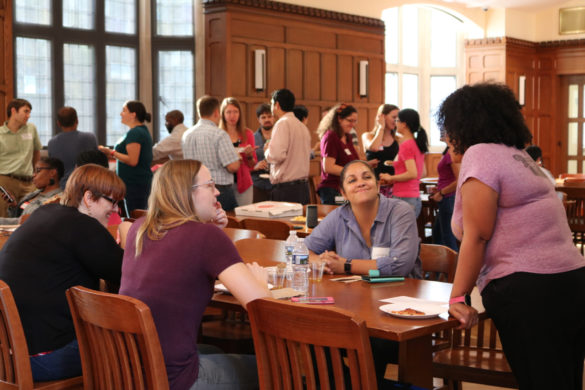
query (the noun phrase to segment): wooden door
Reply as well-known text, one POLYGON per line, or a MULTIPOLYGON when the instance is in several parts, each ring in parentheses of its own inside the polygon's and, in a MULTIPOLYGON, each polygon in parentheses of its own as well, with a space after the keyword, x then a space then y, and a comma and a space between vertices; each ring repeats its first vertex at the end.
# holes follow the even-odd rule
POLYGON ((561 82, 561 121, 564 139, 564 158, 563 172, 572 173, 585 173, 585 75, 572 75, 562 77, 561 82))

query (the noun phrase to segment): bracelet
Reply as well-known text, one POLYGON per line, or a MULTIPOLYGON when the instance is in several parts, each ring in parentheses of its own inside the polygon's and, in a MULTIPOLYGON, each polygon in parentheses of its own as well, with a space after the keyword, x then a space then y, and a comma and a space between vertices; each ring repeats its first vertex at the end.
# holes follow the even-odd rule
POLYGON ((110 154, 110 156, 115 158, 115 156, 114 156, 116 151, 114 150, 112 150, 110 154))

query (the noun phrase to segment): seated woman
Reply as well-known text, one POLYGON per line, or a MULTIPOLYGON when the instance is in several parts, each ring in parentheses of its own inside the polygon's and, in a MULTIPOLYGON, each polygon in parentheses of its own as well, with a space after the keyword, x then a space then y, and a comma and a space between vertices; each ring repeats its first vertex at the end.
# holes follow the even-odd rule
POLYGON ((106 228, 109 215, 118 211, 118 202, 124 198, 125 185, 115 173, 95 165, 88 165, 76 169, 68 179, 61 204, 51 204, 40 207, 10 237, 0 252, 0 278, 10 286, 18 307, 31 358, 31 367, 35 381, 54 380, 81 375, 81 365, 74 328, 65 294, 67 289, 78 284, 93 289, 98 289, 100 279, 119 284, 123 252, 106 228))
MULTIPOLYGON (((58 197, 61 193, 59 182, 64 173, 64 165, 60 160, 55 158, 43 157, 36 163, 32 180, 37 190, 25 195, 23 199, 17 204, 13 202, 9 204, 8 212, 11 217, 0 218, 0 225, 18 225, 21 221, 20 216, 29 215, 45 203, 50 202, 54 200, 58 201, 58 197)), ((9 202, 6 196, 2 194, 5 200, 9 202)))
POLYGON ((514 92, 503 84, 484 83, 461 87, 445 99, 438 110, 438 123, 454 153, 463 155, 457 187, 452 223, 453 233, 462 241, 451 295, 449 313, 460 321, 461 327, 470 328, 478 322, 478 313, 470 304, 468 295, 477 284, 487 316, 492 319, 499 333, 503 349, 520 389, 582 389, 585 347, 585 260, 573 243, 565 211, 546 175, 523 149, 532 137, 514 92))
POLYGON ((314 229, 310 236, 305 239, 305 243, 314 259, 317 253, 326 263, 326 272, 334 273, 368 274, 369 270, 378 269, 382 275, 397 275, 422 278, 421 262, 418 256, 420 242, 414 213, 411 207, 404 202, 379 195, 379 185, 372 167, 366 161, 357 160, 347 163, 341 172, 341 190, 348 203, 334 210, 314 229))
POLYGON ((269 296, 265 271, 257 265, 245 266, 231 241, 220 228, 227 225, 227 217, 216 198, 219 194, 208 169, 197 160, 171 160, 158 169, 154 176, 147 216, 139 219, 131 226, 127 236, 120 293, 140 299, 150 307, 157 329, 166 365, 170 389, 230 388, 245 389, 257 388, 258 384, 255 356, 249 355, 205 354, 198 350, 197 339, 203 313, 212 298, 214 281, 218 278, 244 306, 253 299, 269 296))

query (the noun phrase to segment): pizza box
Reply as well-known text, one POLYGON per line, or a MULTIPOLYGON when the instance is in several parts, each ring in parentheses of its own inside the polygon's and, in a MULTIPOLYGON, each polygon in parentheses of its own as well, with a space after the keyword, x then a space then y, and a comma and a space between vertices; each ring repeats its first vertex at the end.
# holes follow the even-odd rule
POLYGON ((265 218, 280 218, 303 215, 303 206, 299 203, 295 203, 271 201, 265 201, 243 206, 236 207, 235 212, 236 216, 245 216, 265 218))

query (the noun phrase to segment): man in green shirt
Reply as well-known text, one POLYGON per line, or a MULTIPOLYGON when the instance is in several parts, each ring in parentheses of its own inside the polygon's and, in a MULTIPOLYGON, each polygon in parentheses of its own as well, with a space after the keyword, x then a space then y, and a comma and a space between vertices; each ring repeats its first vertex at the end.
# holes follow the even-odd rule
MULTIPOLYGON (((0 185, 18 202, 24 195, 36 189, 32 182, 33 168, 40 157, 40 150, 42 146, 35 126, 31 123, 27 123, 31 113, 32 107, 31 103, 23 99, 14 99, 7 105, 7 115, 8 119, 0 128, 0 185)), ((0 217, 6 217, 8 205, 4 199, 0 196, 0 217)))

